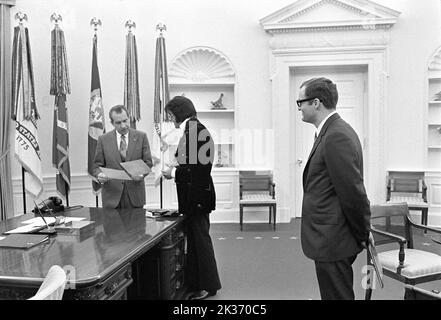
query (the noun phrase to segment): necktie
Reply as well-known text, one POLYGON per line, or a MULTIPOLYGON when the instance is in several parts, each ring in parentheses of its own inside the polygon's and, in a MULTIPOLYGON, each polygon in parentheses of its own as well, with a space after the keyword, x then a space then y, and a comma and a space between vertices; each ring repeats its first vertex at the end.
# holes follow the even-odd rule
POLYGON ((124 162, 126 157, 127 148, 127 144, 125 139, 125 135, 121 135, 120 146, 120 152, 123 163, 124 162))
POLYGON ((317 136, 317 132, 315 132, 314 137, 314 144, 316 142, 317 136))

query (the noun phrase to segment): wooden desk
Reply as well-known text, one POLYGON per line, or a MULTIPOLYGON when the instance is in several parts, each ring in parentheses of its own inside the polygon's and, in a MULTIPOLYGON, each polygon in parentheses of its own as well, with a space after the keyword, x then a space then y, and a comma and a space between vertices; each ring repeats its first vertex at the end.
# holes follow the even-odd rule
MULTIPOLYGON (((141 283, 134 283, 132 275, 132 265, 139 273, 139 262, 158 256, 157 252, 161 252, 161 248, 174 247, 177 243, 183 248, 184 235, 183 228, 183 218, 146 218, 144 209, 127 209, 113 210, 97 208, 82 208, 78 210, 64 212, 66 216, 84 217, 88 220, 95 221, 95 229, 89 234, 83 237, 58 234, 47 242, 26 250, 5 248, 0 248, 0 299, 25 299, 35 294, 51 266, 57 264, 67 271, 70 280, 67 284, 63 299, 126 299, 128 287, 133 298, 140 299, 144 298, 139 287, 145 285, 141 283)), ((22 221, 33 218, 33 213, 7 220, 0 223, 0 234, 6 231, 20 226, 22 221)), ((164 287, 164 281, 156 283, 156 279, 161 279, 161 271, 158 266, 152 273, 152 279, 147 279, 149 284, 164 287)), ((181 295, 149 295, 148 299, 179 299, 181 295)), ((184 250, 175 250, 179 257, 177 263, 184 263, 184 250)), ((180 287, 184 287, 182 277, 180 287)), ((140 281, 146 279, 136 279, 140 281)))

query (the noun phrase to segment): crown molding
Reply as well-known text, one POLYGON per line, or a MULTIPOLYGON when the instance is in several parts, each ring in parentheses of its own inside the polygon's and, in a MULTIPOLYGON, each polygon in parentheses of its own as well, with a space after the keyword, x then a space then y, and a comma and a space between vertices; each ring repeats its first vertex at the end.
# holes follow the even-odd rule
POLYGON ((310 32, 333 30, 359 30, 388 29, 392 27, 397 21, 401 13, 392 9, 385 7, 368 0, 300 0, 275 12, 261 19, 260 23, 267 32, 272 34, 277 33, 310 32), (327 5, 327 12, 325 20, 321 20, 307 18, 317 10, 323 9, 327 5))

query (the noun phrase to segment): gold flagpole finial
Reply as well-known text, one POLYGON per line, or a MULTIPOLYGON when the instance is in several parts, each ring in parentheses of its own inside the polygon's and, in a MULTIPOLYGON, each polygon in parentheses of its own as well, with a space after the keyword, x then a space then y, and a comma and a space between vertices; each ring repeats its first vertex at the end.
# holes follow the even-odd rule
POLYGON ((136 29, 134 28, 136 28, 136 23, 134 21, 130 20, 128 20, 127 22, 126 20, 125 27, 128 28, 128 32, 130 33, 132 32, 132 28, 136 29))
POLYGON ((156 26, 156 31, 159 31, 160 32, 160 36, 164 35, 163 34, 163 31, 167 31, 166 25, 162 23, 158 23, 156 26))
POLYGON ((57 26, 60 24, 58 23, 62 21, 62 16, 59 14, 53 13, 50 18, 50 21, 55 23, 55 26, 57 26))
POLYGON ((19 24, 23 24, 23 20, 28 21, 28 18, 26 14, 21 12, 17 12, 15 15, 15 20, 19 20, 19 24))
POLYGON ((92 18, 90 22, 90 26, 93 27, 95 34, 97 33, 98 28, 102 26, 102 24, 101 20, 96 18, 95 16, 94 18, 92 18))

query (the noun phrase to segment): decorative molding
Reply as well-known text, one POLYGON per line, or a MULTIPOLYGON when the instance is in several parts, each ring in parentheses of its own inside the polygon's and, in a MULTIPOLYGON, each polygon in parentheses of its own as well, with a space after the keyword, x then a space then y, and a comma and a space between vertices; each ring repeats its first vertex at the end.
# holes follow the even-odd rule
POLYGON ((174 83, 173 78, 184 79, 195 82, 206 82, 224 80, 234 81, 236 73, 232 64, 228 58, 222 53, 214 48, 199 46, 188 48, 181 52, 174 58, 169 71, 170 83, 174 83))
POLYGON ((441 71, 441 47, 439 47, 431 57, 429 61, 428 66, 429 71, 441 71))
POLYGON ((362 30, 389 29, 397 22, 398 18, 401 13, 368 0, 300 0, 273 13, 261 19, 260 23, 266 31, 272 34, 277 33, 310 32, 336 30, 341 30, 345 31, 352 30, 362 30), (308 15, 326 5, 329 7, 328 10, 327 20, 308 18, 308 15))

